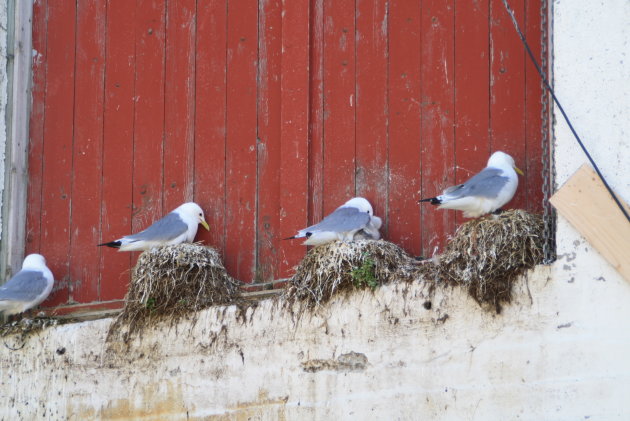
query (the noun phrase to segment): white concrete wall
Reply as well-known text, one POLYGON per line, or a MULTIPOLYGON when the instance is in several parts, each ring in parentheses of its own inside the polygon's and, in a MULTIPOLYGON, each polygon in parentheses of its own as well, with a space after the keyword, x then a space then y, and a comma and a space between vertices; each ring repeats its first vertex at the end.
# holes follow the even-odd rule
MULTIPOLYGON (((630 420, 630 282, 623 279, 560 217, 557 235, 559 260, 551 266, 537 268, 517 287, 517 301, 498 316, 483 311, 460 290, 439 290, 430 298, 421 284, 391 286, 338 301, 297 325, 270 301, 265 301, 241 323, 234 307, 210 309, 201 313, 195 326, 184 323, 174 327, 158 326, 126 350, 106 350, 104 339, 110 319, 63 326, 32 336, 18 352, 0 345, 0 419, 76 419, 109 418, 246 420, 304 419, 577 420, 630 420), (433 302, 431 311, 422 307, 427 298, 433 302)), ((555 0, 555 81, 558 94, 610 183, 625 200, 630 202, 629 89, 630 2, 624 0, 555 0)), ((585 160, 560 119, 556 131, 557 182, 562 184, 585 160)), ((5 345, 19 345, 18 338, 4 338, 5 345)))

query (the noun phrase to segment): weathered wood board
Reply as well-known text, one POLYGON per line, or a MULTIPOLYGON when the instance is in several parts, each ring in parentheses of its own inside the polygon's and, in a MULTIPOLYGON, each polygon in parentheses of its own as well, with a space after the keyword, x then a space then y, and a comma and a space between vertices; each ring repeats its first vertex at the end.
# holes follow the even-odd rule
MULTIPOLYGON (((630 281, 630 224, 621 211, 593 169, 584 163, 551 198, 550 201, 560 214, 568 220, 576 230, 580 232, 594 247, 626 280, 630 281)), ((630 209, 625 203, 626 209, 630 209)))

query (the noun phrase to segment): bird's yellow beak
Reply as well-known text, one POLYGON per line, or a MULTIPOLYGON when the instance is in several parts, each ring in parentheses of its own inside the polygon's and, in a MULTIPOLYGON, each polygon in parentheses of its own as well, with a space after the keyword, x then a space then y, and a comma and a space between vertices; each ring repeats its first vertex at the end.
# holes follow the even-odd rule
POLYGON ((200 222, 203 227, 207 230, 209 231, 209 226, 207 222, 203 219, 201 219, 200 222))
POLYGON ((519 174, 523 176, 524 176, 524 172, 518 168, 519 167, 514 166, 515 171, 519 174))

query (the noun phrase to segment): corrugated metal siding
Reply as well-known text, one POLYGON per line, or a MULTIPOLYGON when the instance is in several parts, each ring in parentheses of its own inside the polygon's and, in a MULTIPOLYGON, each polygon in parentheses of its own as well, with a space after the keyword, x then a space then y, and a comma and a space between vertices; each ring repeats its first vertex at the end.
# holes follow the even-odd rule
MULTIPOLYGON (((205 209, 211 232, 200 231, 197 238, 223 251, 229 273, 246 282, 285 278, 306 251, 299 243, 279 240, 318 220, 354 195, 366 196, 384 221, 384 236, 415 255, 431 255, 463 219, 460 215, 416 204, 418 197, 432 195, 482 169, 491 151, 501 149, 511 153, 526 173, 511 207, 540 210, 540 84, 500 1, 306 0, 227 1, 223 0, 90 0, 74 2, 37 1, 34 6, 34 80, 29 165, 27 251, 44 253, 60 285, 47 304, 84 303, 122 299, 136 255, 94 247, 97 243, 137 231, 183 202, 194 199, 205 209)), ((539 0, 510 2, 537 51, 540 34, 539 0)))

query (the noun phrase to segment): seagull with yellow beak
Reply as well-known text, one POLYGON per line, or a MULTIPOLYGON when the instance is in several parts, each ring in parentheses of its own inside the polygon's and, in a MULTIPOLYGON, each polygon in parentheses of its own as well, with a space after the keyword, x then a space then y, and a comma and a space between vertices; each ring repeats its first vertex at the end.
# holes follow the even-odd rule
POLYGON ((129 235, 110 242, 99 244, 99 246, 106 246, 119 249, 119 251, 141 251, 148 250, 155 247, 178 244, 185 242, 192 242, 197 232, 199 223, 209 231, 209 226, 205 220, 203 211, 200 206, 193 202, 189 202, 181 205, 161 219, 157 221, 144 230, 138 233, 129 235))
POLYGON ((429 202, 434 205, 439 205, 438 209, 450 209, 464 211, 464 217, 475 218, 488 213, 496 213, 501 211, 501 207, 512 199, 518 186, 518 179, 517 172, 523 176, 522 171, 515 166, 514 160, 510 155, 497 150, 488 160, 487 167, 462 184, 450 187, 443 191, 443 195, 422 199, 418 202, 429 202))

